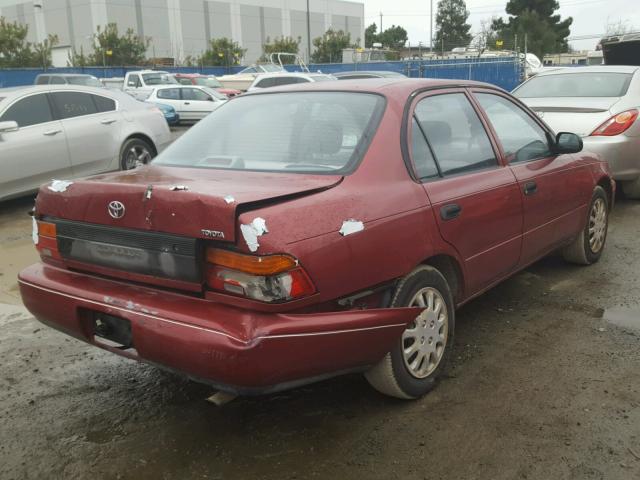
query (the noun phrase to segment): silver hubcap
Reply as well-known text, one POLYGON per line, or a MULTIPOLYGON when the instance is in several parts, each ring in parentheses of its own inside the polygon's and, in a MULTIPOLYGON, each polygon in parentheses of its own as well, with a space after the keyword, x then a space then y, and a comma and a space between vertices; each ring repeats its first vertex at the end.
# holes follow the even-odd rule
POLYGON ((427 287, 417 291, 410 303, 409 307, 425 307, 421 313, 402 334, 402 346, 404 363, 411 375, 417 378, 424 378, 428 376, 436 369, 442 358, 446 347, 448 332, 448 314, 446 305, 443 297, 435 288, 427 287))
POLYGON ((607 221, 607 215, 606 206, 604 200, 598 197, 593 204, 590 212, 588 232, 589 236, 589 242, 590 248, 593 253, 598 253, 603 247, 606 235, 607 221))
POLYGON ((134 146, 129 149, 126 153, 125 162, 124 166, 126 170, 132 169, 144 164, 148 163, 151 159, 151 155, 149 151, 145 147, 141 146, 134 146))

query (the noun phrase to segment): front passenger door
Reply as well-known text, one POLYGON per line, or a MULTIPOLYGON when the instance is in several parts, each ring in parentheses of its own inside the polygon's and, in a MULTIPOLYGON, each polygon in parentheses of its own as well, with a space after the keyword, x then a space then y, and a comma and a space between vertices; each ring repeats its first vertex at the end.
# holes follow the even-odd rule
POLYGON ((0 122, 15 121, 19 125, 17 130, 0 133, 0 197, 6 197, 35 190, 41 185, 54 179, 71 178, 73 174, 68 152, 64 129, 60 121, 54 119, 46 93, 41 93, 20 98, 8 107, 4 112, 0 112, 0 122))
POLYGON ((455 248, 464 263, 466 292, 472 295, 488 287, 513 271, 518 263, 522 239, 522 204, 515 179, 510 169, 501 164, 485 127, 464 90, 457 89, 427 94, 418 100, 413 111, 412 145, 420 153, 413 158, 415 168, 433 207, 433 213, 443 239, 455 248))
POLYGON ((475 90, 474 95, 486 114, 500 142, 504 160, 510 167, 517 179, 523 203, 524 212, 522 266, 529 264, 574 237, 584 225, 590 197, 585 197, 581 192, 589 192, 592 181, 590 171, 576 164, 575 159, 572 155, 558 155, 553 154, 548 133, 533 117, 510 99, 494 91, 475 90))

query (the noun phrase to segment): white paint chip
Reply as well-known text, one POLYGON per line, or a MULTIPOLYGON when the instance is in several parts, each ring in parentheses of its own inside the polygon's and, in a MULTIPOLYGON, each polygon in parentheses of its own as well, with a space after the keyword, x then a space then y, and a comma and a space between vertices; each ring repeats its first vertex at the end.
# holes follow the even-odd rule
POLYGON ((247 225, 243 224, 240 227, 244 238, 250 251, 253 252, 257 251, 259 245, 258 241, 258 237, 268 232, 265 220, 257 216, 251 223, 247 225))
POLYGON ((184 185, 174 185, 169 187, 169 190, 174 191, 187 191, 188 189, 188 187, 184 185))
POLYGON ((228 204, 234 203, 235 201, 234 197, 230 195, 228 195, 224 197, 225 202, 228 204))
POLYGON ((60 193, 66 191, 69 186, 73 184, 73 182, 72 181, 64 180, 56 180, 54 179, 48 187, 49 190, 60 193))
POLYGON ((32 239, 34 244, 37 245, 39 240, 38 229, 37 221, 36 221, 35 217, 32 217, 32 239))
POLYGON ((342 236, 346 236, 364 230, 364 224, 362 221, 358 221, 353 219, 344 220, 341 228, 339 232, 342 236))

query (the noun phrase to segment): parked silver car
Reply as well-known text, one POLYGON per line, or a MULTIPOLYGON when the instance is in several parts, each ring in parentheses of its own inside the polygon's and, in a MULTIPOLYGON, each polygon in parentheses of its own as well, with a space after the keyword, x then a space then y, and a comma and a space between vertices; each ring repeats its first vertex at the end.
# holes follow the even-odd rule
POLYGON ((0 89, 0 201, 36 191, 40 185, 55 179, 66 179, 85 176, 120 169, 130 169, 140 163, 146 163, 167 146, 171 139, 170 131, 162 113, 158 108, 138 101, 124 93, 99 88, 65 85, 39 85, 35 86, 0 89))
POLYGON ((640 66, 587 66, 555 69, 540 73, 515 89, 513 94, 535 111, 557 132, 567 131, 579 134, 583 139, 585 150, 597 153, 608 161, 614 177, 621 185, 624 192, 628 197, 640 199, 640 122, 638 118, 640 111, 640 66))

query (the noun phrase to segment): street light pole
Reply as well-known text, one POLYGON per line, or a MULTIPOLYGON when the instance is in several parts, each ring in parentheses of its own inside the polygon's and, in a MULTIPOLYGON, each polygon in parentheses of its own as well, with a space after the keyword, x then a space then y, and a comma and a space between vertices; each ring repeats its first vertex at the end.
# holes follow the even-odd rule
POLYGON ((311 61, 311 43, 310 22, 310 0, 307 0, 306 3, 307 12, 306 10, 307 30, 307 41, 308 45, 307 52, 307 62, 310 63, 311 61))

